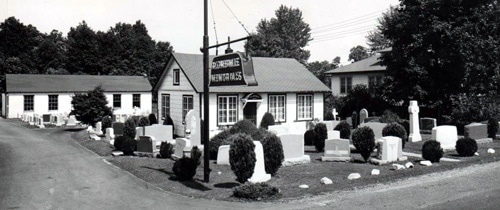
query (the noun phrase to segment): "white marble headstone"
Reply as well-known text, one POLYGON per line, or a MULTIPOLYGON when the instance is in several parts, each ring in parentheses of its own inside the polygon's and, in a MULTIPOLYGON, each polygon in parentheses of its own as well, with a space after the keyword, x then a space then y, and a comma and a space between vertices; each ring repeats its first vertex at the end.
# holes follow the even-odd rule
POLYGON ((271 179, 271 175, 266 173, 265 168, 264 158, 263 147, 260 141, 254 141, 255 147, 254 152, 255 150, 256 159, 253 176, 247 180, 251 183, 257 183, 266 182, 270 180, 271 179))

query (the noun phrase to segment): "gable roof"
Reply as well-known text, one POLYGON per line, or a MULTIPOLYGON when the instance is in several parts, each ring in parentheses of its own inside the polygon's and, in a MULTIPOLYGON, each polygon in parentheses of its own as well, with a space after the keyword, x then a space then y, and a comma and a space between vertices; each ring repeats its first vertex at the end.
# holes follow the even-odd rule
POLYGON ((380 59, 380 52, 375 55, 367 58, 338 68, 324 72, 324 74, 335 74, 354 73, 369 72, 384 71, 386 70, 386 66, 382 66, 379 57, 380 59))
MULTIPOLYGON (((210 87, 210 92, 223 93, 228 93, 271 92, 328 92, 331 90, 325 85, 301 64, 293 58, 275 58, 253 57, 254 74, 258 84, 257 86, 224 86, 210 87)), ((191 83, 196 92, 200 93, 203 92, 203 55, 199 54, 195 54, 173 53, 169 63, 173 58, 178 64, 191 83)), ((160 80, 154 89, 157 89, 165 77, 166 72, 164 71, 160 80)), ((214 56, 210 56, 210 62, 214 56)))
POLYGON ((152 88, 147 78, 142 76, 109 76, 87 75, 55 75, 33 74, 6 74, 6 92, 11 93, 62 93, 85 92, 93 89, 98 86, 101 86, 105 92, 150 92, 152 88))

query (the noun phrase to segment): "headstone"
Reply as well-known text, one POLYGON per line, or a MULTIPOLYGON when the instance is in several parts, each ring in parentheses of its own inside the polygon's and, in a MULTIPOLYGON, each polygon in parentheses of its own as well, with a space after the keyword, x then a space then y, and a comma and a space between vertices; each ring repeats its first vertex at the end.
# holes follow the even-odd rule
POLYGON ((221 145, 218 149, 217 160, 217 164, 220 165, 230 165, 229 159, 229 155, 230 145, 221 145))
POLYGON ((351 160, 350 149, 349 140, 347 139, 342 139, 338 138, 340 139, 329 139, 325 140, 325 145, 324 154, 321 158, 322 161, 343 161, 348 162, 351 160))
POLYGON ((367 109, 364 109, 364 108, 360 110, 359 117, 359 122, 360 124, 364 123, 366 118, 368 117, 368 113, 367 109))
POLYGON ((38 122, 37 121, 37 126, 40 128, 45 128, 44 125, 43 118, 37 118, 38 122))
POLYGON ((58 115, 60 116, 56 116, 56 126, 62 126, 64 123, 64 116, 62 115, 58 115))
POLYGON ((145 136, 144 130, 145 132, 145 127, 136 127, 136 134, 135 139, 138 140, 140 139, 140 136, 145 136))
POLYGON ((332 114, 334 118, 334 120, 337 120, 337 115, 340 114, 336 111, 335 107, 332 111, 332 114))
POLYGON ((345 121, 352 127, 353 127, 352 118, 353 117, 347 117, 345 121))
POLYGON ((437 126, 437 120, 434 118, 421 118, 420 120, 421 132, 424 133, 431 133, 433 128, 437 126))
POLYGON ((106 135, 105 133, 106 141, 107 141, 111 143, 111 141, 113 141, 115 137, 114 133, 114 129, 112 128, 106 128, 106 135))
POLYGON ((402 142, 401 138, 392 136, 386 136, 377 140, 377 158, 372 158, 371 161, 376 164, 380 165, 403 160, 404 159, 405 160, 408 158, 403 157, 402 152, 402 142))
POLYGON ((376 116, 371 116, 373 117, 369 117, 365 118, 364 123, 373 122, 380 122, 380 117, 376 116))
POLYGON ((76 119, 75 115, 70 115, 68 119, 68 121, 66 125, 67 126, 76 126, 76 119))
POLYGON ((49 114, 44 114, 43 116, 42 114, 43 123, 50 123, 51 115, 49 114))
POLYGON ((268 131, 273 133, 277 135, 290 133, 288 131, 288 127, 287 127, 283 125, 271 125, 273 126, 268 126, 268 131))
POLYGON ((186 124, 185 126, 187 137, 191 141, 192 145, 201 145, 201 126, 200 115, 198 111, 194 110, 190 110, 186 115, 185 120, 186 124))
POLYGON ((153 153, 157 151, 156 149, 156 145, 154 137, 148 136, 140 136, 138 141, 137 144, 137 152, 142 153, 153 153))
POLYGON ((441 146, 443 150, 454 150, 455 148, 456 142, 458 139, 457 130, 456 126, 444 125, 432 128, 432 135, 431 139, 440 142, 441 146))
POLYGON ((379 139, 382 138, 382 132, 383 128, 387 125, 386 123, 374 122, 369 122, 367 123, 363 123, 358 126, 360 127, 364 127, 364 126, 368 127, 372 129, 374 133, 375 139, 379 139))
POLYGON ((354 110, 351 116, 353 121, 352 124, 353 122, 353 127, 355 128, 360 124, 356 121, 359 119, 358 116, 357 112, 355 111, 354 110))
POLYGON ((266 182, 270 180, 271 179, 271 175, 266 173, 265 168, 264 158, 263 149, 262 145, 260 141, 254 141, 255 147, 254 151, 255 151, 256 160, 253 174, 252 175, 248 180, 251 184, 257 183, 266 182))
POLYGON ((96 123, 95 134, 100 136, 103 135, 102 128, 102 122, 98 122, 96 123))
POLYGON ((303 134, 280 134, 282 135, 278 135, 282 144, 284 156, 284 161, 281 165, 286 166, 301 164, 308 163, 310 162, 310 156, 308 155, 304 155, 304 138, 303 134))
POLYGON ((124 127, 124 123, 120 122, 114 122, 116 123, 112 123, 112 127, 114 130, 114 135, 117 136, 122 136, 123 134, 124 127))
POLYGON ((183 138, 177 138, 176 141, 174 155, 175 158, 182 158, 184 155, 184 149, 187 147, 191 147, 191 141, 187 139, 183 138))
POLYGON ((155 124, 153 125, 144 127, 144 135, 153 136, 154 136, 157 141, 168 141, 172 140, 172 127, 171 125, 167 125, 155 124))
POLYGON ((421 135, 420 134, 419 121, 419 117, 418 112, 419 114, 419 108, 416 100, 411 100, 408 108, 410 125, 410 130, 409 139, 408 137, 409 142, 417 142, 422 141, 421 135))
POLYGON ((464 129, 464 136, 470 138, 477 140, 488 139, 487 129, 487 125, 486 124, 476 123, 472 123, 470 124, 465 126, 464 129))
POLYGON ((323 121, 323 122, 326 126, 327 127, 327 131, 335 130, 333 129, 341 122, 339 121, 323 121))
MULTIPOLYGON (((304 122, 293 122, 282 124, 282 126, 284 126, 288 132, 286 133, 297 134, 304 134, 307 130, 307 122, 303 121, 304 122)), ((280 134, 282 134, 281 132, 280 134)))
POLYGON ((334 130, 328 130, 327 133, 327 139, 340 139, 340 131, 334 130))

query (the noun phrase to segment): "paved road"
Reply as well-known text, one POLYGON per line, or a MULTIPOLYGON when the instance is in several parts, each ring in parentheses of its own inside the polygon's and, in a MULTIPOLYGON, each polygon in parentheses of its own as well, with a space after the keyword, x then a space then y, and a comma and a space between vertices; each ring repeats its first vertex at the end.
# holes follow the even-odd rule
POLYGON ((493 209, 500 206, 500 163, 496 163, 418 177, 386 185, 381 185, 354 191, 336 192, 331 194, 291 201, 287 203, 236 203, 194 199, 172 194, 161 190, 116 167, 108 164, 100 157, 87 150, 70 139, 70 132, 59 129, 50 129, 50 132, 24 128, 11 120, 0 119, 0 209, 413 209, 417 208, 436 209, 453 209, 474 208, 493 209))

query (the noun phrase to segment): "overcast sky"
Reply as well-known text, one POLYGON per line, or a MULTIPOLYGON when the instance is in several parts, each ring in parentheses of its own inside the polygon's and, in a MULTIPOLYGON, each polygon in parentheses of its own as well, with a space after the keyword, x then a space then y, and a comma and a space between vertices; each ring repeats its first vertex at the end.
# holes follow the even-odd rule
MULTIPOLYGON (((203 27, 203 0, 197 0, 0 0, 0 22, 13 15, 26 25, 31 24, 45 34, 55 29, 66 35, 71 27, 75 27, 84 20, 95 31, 106 31, 119 22, 134 24, 139 19, 145 24, 151 37, 157 41, 169 41, 176 52, 189 53, 200 53, 199 49, 202 45, 203 27)), ((387 9, 398 4, 398 0, 209 0, 209 32, 210 45, 214 45, 216 40, 214 29, 214 19, 219 42, 226 42, 229 35, 234 40, 248 35, 233 14, 237 17, 249 32, 255 32, 257 23, 264 18, 269 19, 275 16, 274 12, 281 4, 300 9, 303 13, 304 21, 311 26, 313 39, 306 48, 312 52, 308 62, 330 60, 339 55, 343 64, 347 63, 349 51, 353 46, 360 45, 366 46, 366 33, 377 25, 377 19, 387 9)), ((230 46, 236 51, 243 51, 243 43, 230 46)), ((219 52, 223 52, 224 48, 219 48, 219 52)), ((215 50, 211 50, 211 54, 215 54, 215 50)))

